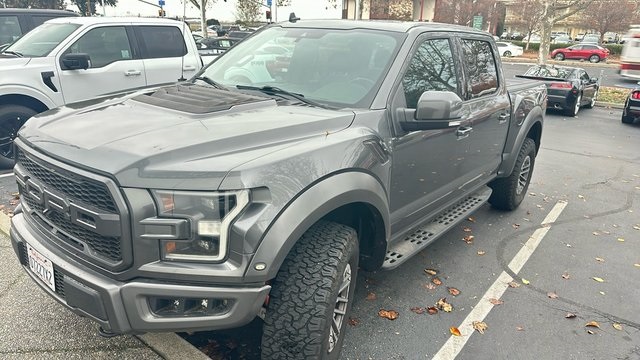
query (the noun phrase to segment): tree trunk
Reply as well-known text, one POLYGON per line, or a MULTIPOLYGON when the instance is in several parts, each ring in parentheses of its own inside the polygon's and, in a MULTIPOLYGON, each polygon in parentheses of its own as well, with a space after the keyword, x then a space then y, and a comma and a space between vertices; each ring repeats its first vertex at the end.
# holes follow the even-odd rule
POLYGON ((200 8, 201 14, 201 23, 202 35, 204 38, 208 38, 208 34, 206 20, 206 2, 202 0, 200 8))
POLYGON ((550 47, 550 35, 552 30, 554 19, 554 14, 552 13, 552 9, 549 3, 550 0, 544 1, 544 9, 541 18, 541 37, 538 55, 538 65, 546 65, 550 47))

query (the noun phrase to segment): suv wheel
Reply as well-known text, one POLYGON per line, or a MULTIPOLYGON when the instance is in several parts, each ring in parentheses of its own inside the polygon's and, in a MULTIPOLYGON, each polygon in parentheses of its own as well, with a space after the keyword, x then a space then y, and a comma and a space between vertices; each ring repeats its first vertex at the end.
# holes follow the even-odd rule
POLYGON ((526 138, 521 147, 512 173, 507 177, 494 180, 490 185, 493 191, 489 199, 489 203, 495 208, 502 210, 513 210, 517 208, 523 200, 529 186, 534 166, 536 153, 536 146, 534 141, 530 138, 526 138))
POLYGON ((592 63, 596 63, 600 62, 600 58, 599 56, 594 54, 589 57, 589 61, 592 63))
POLYGON ((566 58, 565 57, 563 53, 557 53, 554 58, 555 60, 562 61, 566 58))
POLYGON ((14 164, 13 141, 17 135, 19 129, 29 118, 36 114, 36 111, 27 107, 18 105, 2 105, 0 108, 0 167, 9 168, 13 166, 14 164))
POLYGON ((512 55, 513 54, 509 51, 505 51, 503 55, 505 57, 511 57, 512 55))
POLYGON ((344 338, 349 313, 353 302, 358 265, 358 238, 354 229, 334 222, 320 221, 309 229, 296 243, 285 260, 272 284, 264 325, 261 350, 263 359, 289 359, 293 358, 316 359, 338 359, 344 338))

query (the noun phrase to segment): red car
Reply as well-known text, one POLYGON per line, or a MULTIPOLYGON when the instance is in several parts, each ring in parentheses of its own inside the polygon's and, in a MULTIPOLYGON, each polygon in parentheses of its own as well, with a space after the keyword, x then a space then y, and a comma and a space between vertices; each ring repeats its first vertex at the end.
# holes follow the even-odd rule
POLYGON ((606 59, 609 55, 609 50, 598 45, 592 44, 577 44, 569 47, 556 49, 551 52, 551 57, 556 60, 573 59, 581 59, 588 60, 593 63, 597 63, 606 59))

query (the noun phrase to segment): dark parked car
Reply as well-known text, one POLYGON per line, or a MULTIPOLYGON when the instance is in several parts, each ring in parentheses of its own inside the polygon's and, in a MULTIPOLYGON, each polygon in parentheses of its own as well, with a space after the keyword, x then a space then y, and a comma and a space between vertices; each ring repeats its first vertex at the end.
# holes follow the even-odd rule
POLYGON ((76 13, 62 10, 42 9, 24 9, 0 8, 0 50, 20 37, 24 34, 48 20, 60 17, 79 16, 76 13))
POLYGON ((630 124, 640 122, 640 87, 636 87, 629 95, 625 103, 621 119, 622 123, 630 124))
POLYGON ((519 77, 540 80, 546 84, 548 97, 547 108, 562 109, 566 115, 572 116, 576 116, 581 107, 592 108, 595 104, 597 98, 599 87, 598 78, 594 77, 590 77, 584 69, 575 67, 545 66, 536 65, 529 68, 524 75, 516 75, 519 77))
POLYGON ((583 43, 564 48, 556 49, 552 51, 551 56, 553 58, 561 61, 567 59, 579 59, 588 60, 593 63, 597 63, 606 59, 609 55, 609 50, 598 45, 594 44, 581 44, 583 43))

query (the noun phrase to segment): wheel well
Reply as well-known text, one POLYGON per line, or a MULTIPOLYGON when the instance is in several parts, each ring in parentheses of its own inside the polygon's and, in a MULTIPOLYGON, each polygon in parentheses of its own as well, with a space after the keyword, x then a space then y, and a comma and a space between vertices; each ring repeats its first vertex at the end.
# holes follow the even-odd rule
POLYGON ((356 230, 359 240, 360 262, 360 267, 368 271, 376 270, 382 266, 386 252, 386 235, 384 222, 380 213, 371 205, 364 203, 351 203, 336 209, 327 214, 323 219, 332 221, 349 226, 356 230))
POLYGON ((32 97, 23 95, 12 94, 0 96, 0 105, 19 105, 27 107, 39 113, 48 110, 47 106, 38 100, 32 97))
POLYGON ((531 139, 535 142, 536 146, 536 154, 538 153, 540 146, 542 127, 541 123, 538 120, 530 129, 526 137, 531 139))

